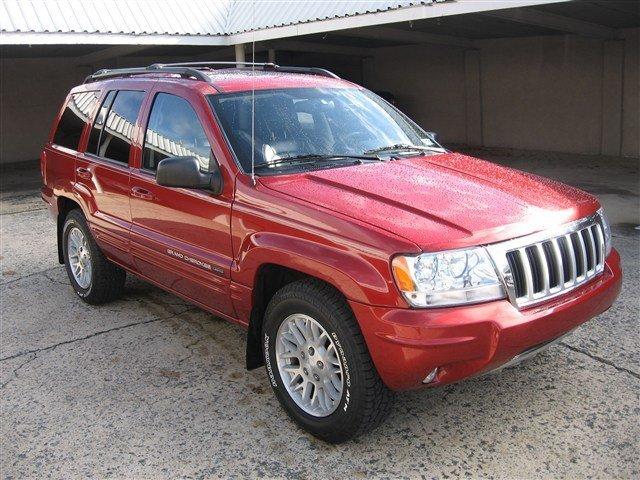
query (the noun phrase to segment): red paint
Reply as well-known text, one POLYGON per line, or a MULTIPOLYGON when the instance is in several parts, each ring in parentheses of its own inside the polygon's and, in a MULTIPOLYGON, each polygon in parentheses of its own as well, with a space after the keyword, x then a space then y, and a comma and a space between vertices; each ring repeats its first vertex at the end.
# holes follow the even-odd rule
POLYGON ((128 166, 84 154, 90 127, 87 123, 77 153, 51 144, 58 115, 41 158, 43 181, 42 195, 55 217, 64 198, 75 202, 83 209, 100 246, 109 258, 132 272, 223 317, 246 326, 250 318, 256 274, 265 263, 281 265, 324 280, 339 289, 348 300, 361 327, 377 369, 388 386, 395 389, 417 388, 430 369, 441 367, 436 384, 448 383, 497 367, 525 349, 556 337, 609 308, 620 290, 621 275, 618 253, 610 254, 604 274, 580 288, 543 305, 520 311, 505 300, 470 306, 433 309, 410 309, 398 292, 390 271, 390 258, 399 253, 414 253, 498 242, 589 216, 600 207, 596 199, 585 192, 542 178, 455 153, 347 167, 302 174, 260 178, 255 186, 238 168, 204 95, 250 89, 311 87, 360 88, 346 81, 310 75, 279 74, 250 77, 246 72, 223 71, 212 84, 198 81, 157 77, 114 80, 79 86, 72 93, 90 90, 131 89, 144 90, 147 94, 136 123, 128 166), (225 190, 219 195, 199 190, 175 189, 158 186, 153 175, 141 169, 141 153, 148 114, 157 91, 184 97, 197 112, 221 169, 225 190))

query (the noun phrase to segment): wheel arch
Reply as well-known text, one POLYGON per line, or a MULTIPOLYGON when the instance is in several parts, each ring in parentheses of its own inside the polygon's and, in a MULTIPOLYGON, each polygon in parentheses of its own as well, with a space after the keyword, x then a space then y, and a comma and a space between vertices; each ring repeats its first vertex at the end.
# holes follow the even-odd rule
POLYGON ((58 212, 56 221, 57 227, 57 242, 58 260, 60 264, 64 264, 63 244, 62 240, 64 224, 67 216, 72 210, 77 209, 82 211, 80 204, 75 200, 68 197, 60 196, 57 200, 57 210, 58 212))
POLYGON ((249 370, 264 366, 264 356, 261 342, 263 325, 266 308, 276 292, 288 284, 303 279, 312 279, 327 285, 335 290, 346 300, 346 296, 333 284, 320 277, 278 263, 264 263, 257 269, 252 294, 252 307, 248 327, 246 351, 246 368, 249 370))

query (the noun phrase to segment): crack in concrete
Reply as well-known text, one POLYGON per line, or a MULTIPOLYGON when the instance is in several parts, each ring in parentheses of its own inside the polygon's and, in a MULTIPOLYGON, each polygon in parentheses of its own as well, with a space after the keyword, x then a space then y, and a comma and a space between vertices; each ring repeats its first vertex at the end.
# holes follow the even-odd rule
POLYGON ((7 281, 0 282, 0 286, 4 286, 9 285, 28 278, 39 275, 42 275, 50 281, 55 281, 46 275, 46 273, 60 268, 64 268, 63 265, 58 265, 60 266, 51 267, 47 269, 35 272, 7 281))
POLYGON ((6 357, 0 358, 0 362, 2 362, 21 357, 25 355, 36 354, 52 350, 60 346, 76 343, 108 333, 140 325, 144 325, 177 317, 187 312, 197 310, 197 307, 191 307, 179 312, 170 314, 166 316, 153 318, 151 319, 119 326, 108 329, 95 332, 86 336, 60 342, 49 346, 17 353, 6 357))
POLYGON ((598 356, 591 353, 585 350, 575 347, 564 342, 560 342, 559 344, 575 352, 580 353, 600 363, 602 363, 612 367, 621 373, 625 373, 630 375, 640 380, 640 373, 635 372, 631 370, 617 365, 611 361, 598 356))
POLYGON ((28 359, 17 367, 13 369, 12 373, 12 377, 0 385, 0 389, 3 389, 10 383, 14 380, 18 378, 18 372, 24 367, 28 364, 35 360, 37 357, 37 353, 34 352, 32 357, 28 359))
MULTIPOLYGON (((8 211, 3 208, 0 212, 0 216, 4 216, 15 215, 24 213, 35 212, 46 210, 47 210, 47 206, 42 206, 44 207, 39 207, 22 210, 10 211, 8 211)), ((4 203, 4 199, 0 199, 0 204, 4 203)), ((29 198, 28 196, 27 199, 29 198)), ((34 199, 36 198, 35 196, 34 199)))

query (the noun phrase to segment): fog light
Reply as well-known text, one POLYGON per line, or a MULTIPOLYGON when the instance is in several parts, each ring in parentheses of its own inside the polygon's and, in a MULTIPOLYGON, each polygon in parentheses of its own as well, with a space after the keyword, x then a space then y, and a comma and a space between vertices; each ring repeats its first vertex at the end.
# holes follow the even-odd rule
POLYGON ((424 379, 422 383, 425 384, 427 384, 433 382, 436 378, 438 370, 437 366, 436 368, 431 371, 424 379))

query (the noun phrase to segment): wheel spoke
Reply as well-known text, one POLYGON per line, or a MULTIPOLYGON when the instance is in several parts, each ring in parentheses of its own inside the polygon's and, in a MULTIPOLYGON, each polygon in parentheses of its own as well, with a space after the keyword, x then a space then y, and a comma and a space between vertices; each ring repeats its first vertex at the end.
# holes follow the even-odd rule
POLYGON ((288 352, 283 352, 279 353, 279 358, 286 360, 287 359, 291 359, 293 358, 298 359, 298 355, 297 352, 291 351, 286 351, 288 352))
POLYGON ((323 395, 325 404, 327 407, 327 409, 330 409, 333 403, 333 401, 330 396, 328 392, 324 387, 323 390, 323 395))
POLYGON ((342 382, 341 380, 336 373, 332 373, 329 378, 331 383, 334 387, 337 391, 338 390, 342 388, 342 382))
POLYGON ((301 395, 302 395, 302 398, 305 403, 308 403, 310 394, 311 387, 312 383, 309 381, 305 381, 301 395))
POLYGON ((320 328, 317 324, 313 322, 309 322, 310 326, 311 337, 315 342, 319 344, 319 341, 321 336, 321 332, 320 328))
POLYGON ((288 341, 291 344, 297 349, 300 345, 297 340, 295 336, 292 333, 288 332, 284 332, 282 335, 283 339, 288 341))
POLYGON ((283 370, 289 373, 298 373, 300 369, 300 366, 298 365, 290 364, 282 367, 282 371, 283 370))
MULTIPOLYGON (((298 382, 298 380, 302 378, 302 377, 299 373, 295 375, 294 375, 289 382, 289 386, 291 387, 295 386, 298 382)), ((304 383, 304 380, 303 381, 304 383)))
POLYGON ((335 387, 331 381, 327 380, 324 383, 325 390, 331 399, 332 400, 339 398, 341 392, 335 387))
POLYGON ((313 407, 317 404, 319 403, 319 397, 318 392, 319 390, 316 386, 315 388, 314 386, 313 391, 310 401, 310 405, 313 407))
POLYGON ((293 321, 290 325, 290 331, 293 336, 294 336, 298 346, 303 346, 306 342, 306 340, 299 330, 297 326, 293 321))

